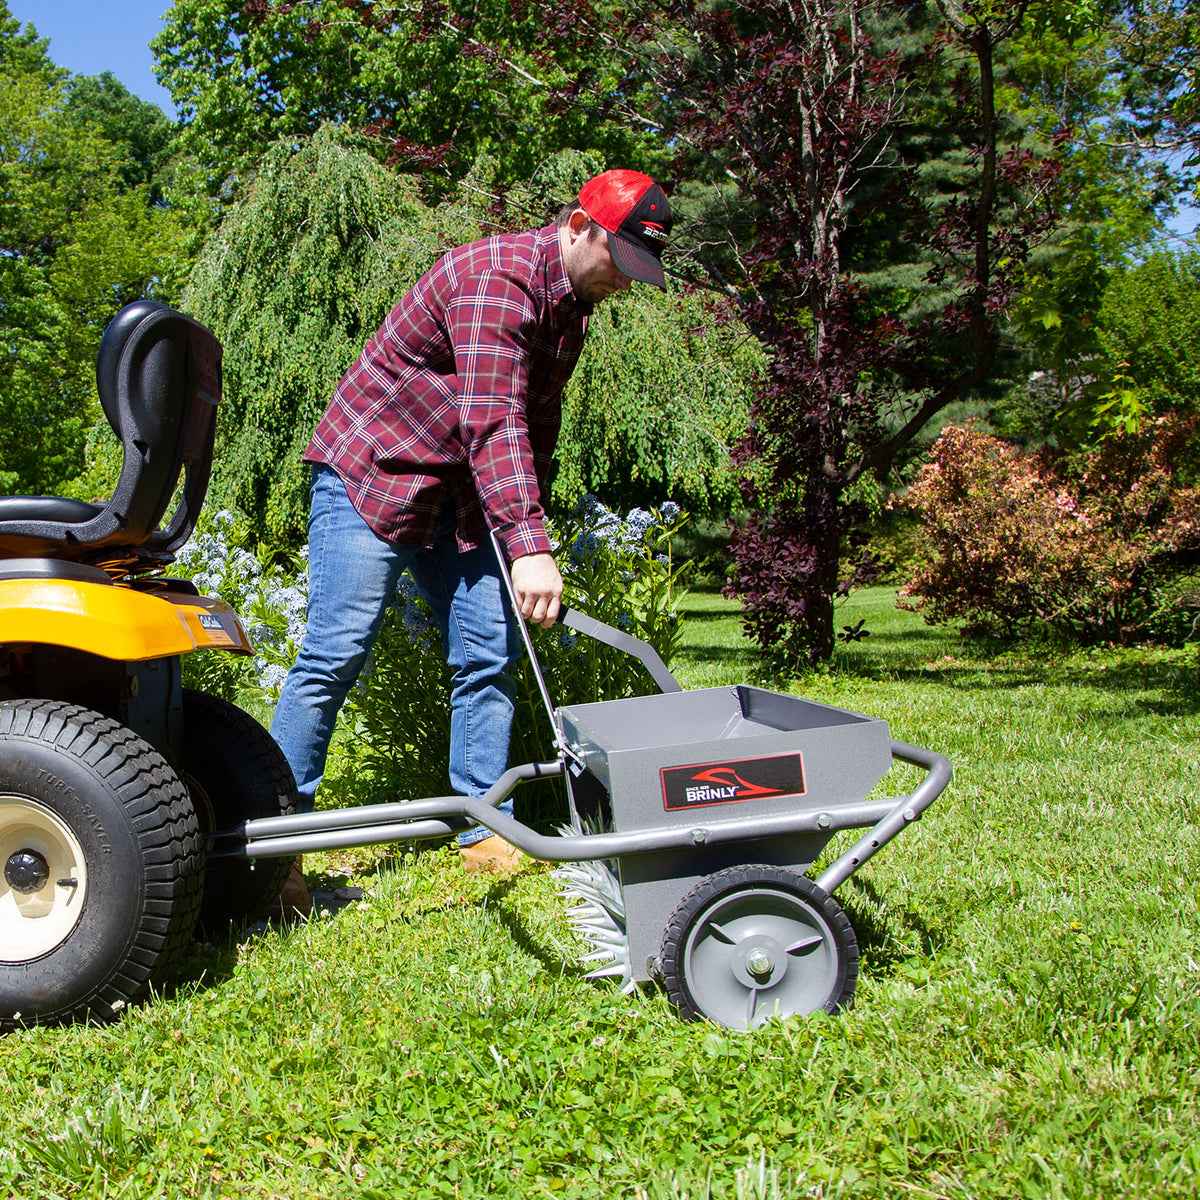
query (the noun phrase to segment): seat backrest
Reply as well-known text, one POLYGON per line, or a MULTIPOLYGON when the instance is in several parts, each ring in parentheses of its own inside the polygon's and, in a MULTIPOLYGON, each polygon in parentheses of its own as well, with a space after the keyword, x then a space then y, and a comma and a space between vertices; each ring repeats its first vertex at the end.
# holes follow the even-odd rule
MULTIPOLYGON (((27 519, 0 519, 0 545, 6 553, 99 560, 109 551, 140 550, 148 557, 167 556, 189 538, 204 501, 211 469, 216 410, 221 394, 221 345, 205 327, 172 309, 152 301, 137 301, 123 308, 105 330, 97 361, 97 381, 102 408, 124 448, 122 468, 113 498, 86 519, 66 520, 42 519, 49 509, 31 502, 27 519), (182 478, 183 486, 173 513, 166 515, 182 478)), ((3 512, 17 516, 8 503, 3 512)))

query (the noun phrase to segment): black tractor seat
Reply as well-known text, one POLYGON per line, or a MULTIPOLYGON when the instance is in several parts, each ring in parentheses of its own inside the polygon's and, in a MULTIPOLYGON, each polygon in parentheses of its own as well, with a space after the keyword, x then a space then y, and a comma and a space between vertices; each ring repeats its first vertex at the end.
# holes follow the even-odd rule
POLYGON ((221 345, 201 324, 163 305, 145 300, 126 305, 106 327, 96 363, 100 403, 123 448, 122 468, 113 497, 103 506, 56 496, 0 496, 0 559, 53 559, 101 565, 112 575, 153 569, 171 561, 174 552, 191 536, 206 494, 212 460, 216 408, 221 396, 221 345))
POLYGON ((12 521, 23 522, 51 522, 69 526, 85 524, 95 519, 103 510, 103 506, 67 498, 47 496, 0 496, 0 523, 12 521))

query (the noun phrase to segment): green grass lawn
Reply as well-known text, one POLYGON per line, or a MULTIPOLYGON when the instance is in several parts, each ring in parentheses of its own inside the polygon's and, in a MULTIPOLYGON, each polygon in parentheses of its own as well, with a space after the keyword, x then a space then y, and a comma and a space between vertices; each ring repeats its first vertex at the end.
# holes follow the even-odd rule
MULTIPOLYGON (((783 1022, 746 1036, 678 1021, 658 992, 626 996, 586 980, 549 871, 539 865, 507 883, 468 881, 448 848, 393 859, 383 850, 309 859, 313 873, 366 888, 364 900, 289 930, 251 934, 229 947, 200 947, 175 993, 131 1010, 113 1027, 18 1031, 0 1040, 0 1196, 45 1197, 237 1196, 302 1198, 531 1196, 728 1197, 1156 1197, 1200 1194, 1200 960, 1197 888, 1200 703, 1195 650, 982 652, 893 608, 893 593, 877 588, 854 598, 841 625, 867 615, 871 638, 841 650, 833 670, 804 681, 805 696, 886 718, 895 737, 947 753, 958 774, 942 800, 839 890, 865 955, 855 1003, 848 1013, 783 1022)), ((690 688, 750 680, 756 664, 726 601, 701 593, 690 598, 679 675, 690 688)), ((891 793, 913 786, 908 767, 884 781, 891 793)))

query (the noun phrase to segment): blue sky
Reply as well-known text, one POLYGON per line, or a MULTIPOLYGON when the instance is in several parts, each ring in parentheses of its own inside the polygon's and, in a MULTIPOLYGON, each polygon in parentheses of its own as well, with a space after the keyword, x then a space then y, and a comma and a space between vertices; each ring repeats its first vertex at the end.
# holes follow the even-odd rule
POLYGON ((169 115, 174 116, 169 94, 156 83, 153 74, 153 57, 147 44, 161 30, 163 13, 170 7, 170 0, 6 0, 9 10, 22 24, 34 24, 40 37, 50 39, 49 56, 55 64, 78 74, 95 75, 110 69, 131 92, 162 107, 169 115))

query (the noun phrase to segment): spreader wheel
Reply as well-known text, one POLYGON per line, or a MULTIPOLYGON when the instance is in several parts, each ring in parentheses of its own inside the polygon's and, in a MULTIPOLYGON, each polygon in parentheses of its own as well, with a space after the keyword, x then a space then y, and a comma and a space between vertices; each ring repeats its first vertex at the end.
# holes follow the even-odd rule
POLYGON ((190 799, 169 764, 134 732, 97 712, 59 701, 19 700, 0 703, 0 1027, 112 1016, 171 965, 189 943, 199 904, 203 866, 199 831, 190 799))
MULTIPOLYGON (((204 834, 231 829, 248 820, 292 814, 298 805, 295 781, 285 756, 264 728, 249 715, 219 697, 185 689, 183 700, 184 730, 184 776, 204 834)), ((220 937, 230 929, 260 919, 277 898, 293 864, 291 858, 265 858, 253 862, 243 858, 212 857, 208 861, 198 930, 206 937, 220 937)))
POLYGON ((802 874, 766 864, 732 867, 702 879, 680 902, 666 927, 661 952, 661 970, 669 997, 686 1019, 706 1019, 738 1031, 753 1028, 776 1016, 804 1015, 822 1009, 833 1012, 850 1002, 857 979, 860 954, 853 928, 838 902, 802 874))

